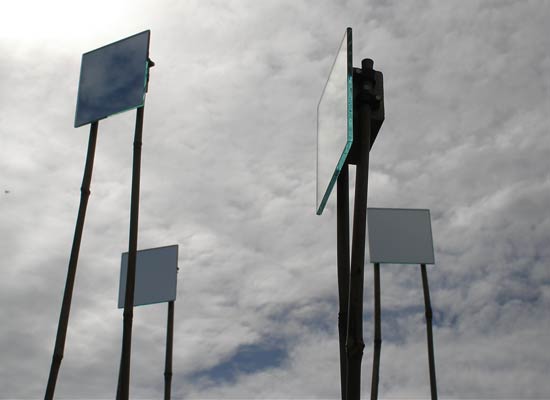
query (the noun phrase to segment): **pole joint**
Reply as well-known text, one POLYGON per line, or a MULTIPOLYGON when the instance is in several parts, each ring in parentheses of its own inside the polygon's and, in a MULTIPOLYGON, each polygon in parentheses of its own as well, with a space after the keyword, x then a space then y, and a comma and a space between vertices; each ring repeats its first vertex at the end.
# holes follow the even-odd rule
POLYGON ((348 350, 348 355, 351 357, 358 356, 362 356, 365 345, 363 341, 359 340, 360 341, 353 341, 352 343, 345 345, 348 350))

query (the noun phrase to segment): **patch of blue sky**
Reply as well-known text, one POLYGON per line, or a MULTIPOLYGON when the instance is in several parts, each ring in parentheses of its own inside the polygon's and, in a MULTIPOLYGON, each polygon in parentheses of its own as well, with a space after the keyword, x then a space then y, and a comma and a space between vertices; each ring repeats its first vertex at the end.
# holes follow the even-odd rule
POLYGON ((282 366, 288 357, 287 349, 282 342, 270 343, 261 343, 239 346, 236 351, 230 358, 211 368, 193 373, 190 379, 206 382, 210 384, 229 383, 235 383, 240 376, 260 372, 265 370, 282 366))

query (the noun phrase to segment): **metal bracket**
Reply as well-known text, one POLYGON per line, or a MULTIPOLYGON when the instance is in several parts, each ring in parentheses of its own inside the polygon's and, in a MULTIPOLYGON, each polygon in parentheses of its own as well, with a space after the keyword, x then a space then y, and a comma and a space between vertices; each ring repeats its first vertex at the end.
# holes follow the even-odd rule
POLYGON ((148 67, 147 74, 147 79, 145 87, 145 92, 148 92, 148 87, 150 75, 149 72, 150 68, 154 67, 155 65, 155 64, 149 57, 147 60, 147 69, 148 67))
POLYGON ((373 61, 365 58, 362 62, 362 68, 353 68, 353 143, 348 156, 348 163, 356 166, 358 157, 357 152, 362 139, 360 134, 359 121, 360 108, 367 106, 370 110, 370 123, 371 127, 370 142, 371 149, 385 118, 383 79, 383 73, 373 69, 373 61))

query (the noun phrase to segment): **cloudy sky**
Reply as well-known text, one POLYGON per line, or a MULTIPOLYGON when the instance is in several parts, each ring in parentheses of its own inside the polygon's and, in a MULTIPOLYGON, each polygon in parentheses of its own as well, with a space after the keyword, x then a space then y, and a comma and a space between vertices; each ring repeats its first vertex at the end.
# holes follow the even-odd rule
MULTIPOLYGON (((336 231, 335 197, 330 200, 322 217, 315 215, 316 107, 345 27, 353 27, 355 65, 368 56, 384 74, 386 119, 370 156, 369 207, 430 208, 437 265, 428 267, 434 314, 434 337, 439 395, 447 399, 550 399, 550 123, 550 3, 546 1, 184 1, 93 1, 7 1, 0 15, 0 251, 0 399, 39 399, 44 395, 52 355, 77 211, 89 127, 73 128, 81 54, 146 29, 151 29, 151 57, 154 61, 145 112, 138 249, 179 244, 179 275, 175 319, 173 398, 198 399, 338 399, 340 391, 337 328, 336 231)), ((96 158, 65 351, 55 395, 61 399, 107 399, 115 396, 122 335, 122 311, 117 309, 120 254, 128 249, 131 162, 135 111, 100 121, 96 158)), ((421 399, 430 396, 420 268, 414 266, 386 265, 382 266, 382 344, 379 397, 421 399)), ((134 315, 131 397, 152 400, 162 397, 166 314, 166 304, 138 307, 134 315)), ((373 337, 372 266, 365 264, 363 396, 369 398, 373 337)))

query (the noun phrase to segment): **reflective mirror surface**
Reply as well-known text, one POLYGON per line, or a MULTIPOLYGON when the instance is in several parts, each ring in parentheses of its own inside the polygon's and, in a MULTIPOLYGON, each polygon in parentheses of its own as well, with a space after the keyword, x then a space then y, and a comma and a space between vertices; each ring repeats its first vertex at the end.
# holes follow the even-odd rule
MULTIPOLYGON (((134 296, 134 306, 173 301, 176 299, 177 273, 178 245, 168 246, 137 251, 134 296)), ((124 308, 124 303, 126 286, 128 259, 128 252, 122 254, 118 303, 118 308, 124 308)))
POLYGON ((371 263, 427 264, 434 264, 434 256, 430 214, 429 210, 424 209, 367 208, 369 250, 371 263))
POLYGON ((320 99, 317 110, 317 170, 316 211, 318 215, 322 214, 333 187, 345 162, 353 141, 353 100, 352 35, 351 28, 347 28, 320 99))
POLYGON ((147 77, 147 68, 149 45, 150 31, 145 31, 140 33, 92 51, 83 54, 82 58, 75 119, 75 128, 107 117, 117 113, 142 106, 144 102, 147 77))

